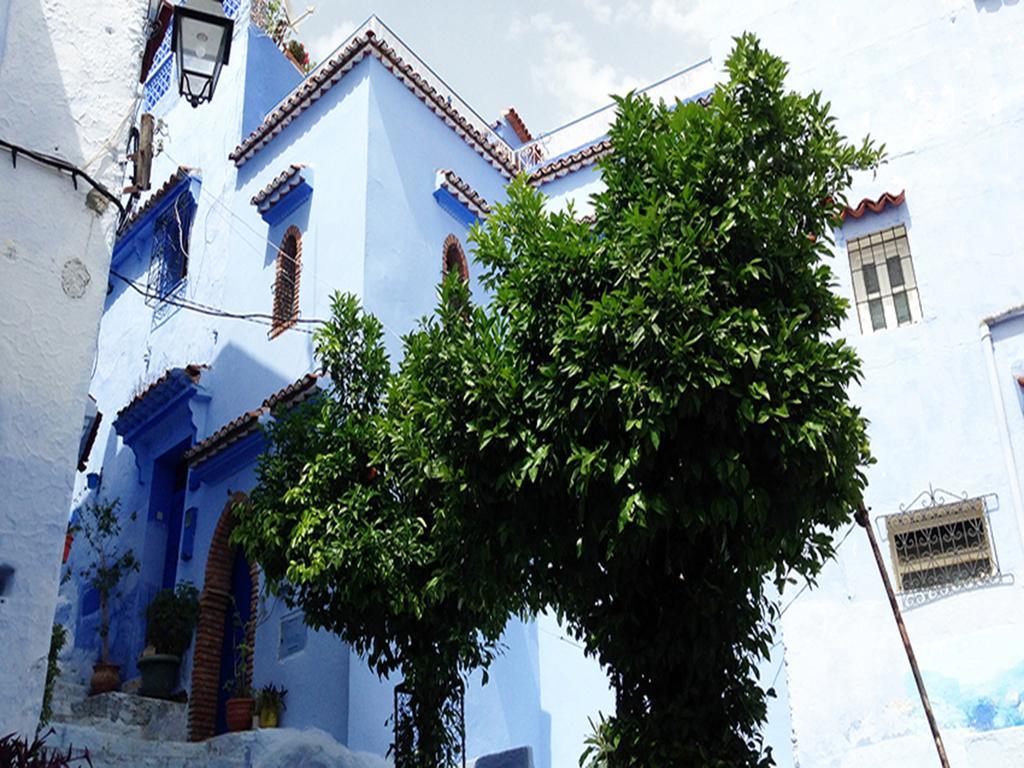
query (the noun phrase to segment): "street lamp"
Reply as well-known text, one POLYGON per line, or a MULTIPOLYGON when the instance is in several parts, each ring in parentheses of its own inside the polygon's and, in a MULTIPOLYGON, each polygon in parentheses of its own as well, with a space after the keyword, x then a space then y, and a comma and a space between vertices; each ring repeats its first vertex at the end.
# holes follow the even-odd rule
POLYGON ((173 20, 172 43, 179 74, 179 91, 193 107, 211 99, 219 77, 222 66, 228 63, 234 22, 226 17, 220 0, 183 0, 182 4, 176 7, 173 20))

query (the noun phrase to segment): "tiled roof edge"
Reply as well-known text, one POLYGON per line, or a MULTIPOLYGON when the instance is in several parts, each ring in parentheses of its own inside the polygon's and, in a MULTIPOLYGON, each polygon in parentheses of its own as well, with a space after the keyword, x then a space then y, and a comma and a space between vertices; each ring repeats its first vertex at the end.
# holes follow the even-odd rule
POLYGON ((158 190, 151 194, 141 206, 133 212, 125 222, 118 237, 124 237, 143 215, 152 209, 174 188, 188 177, 196 173, 196 169, 185 166, 179 166, 177 170, 164 182, 158 190))
POLYGON ((116 418, 119 419, 128 412, 136 405, 146 398, 150 393, 166 381, 179 370, 183 371, 194 383, 198 383, 201 377, 201 372, 206 366, 195 364, 189 364, 183 367, 175 367, 167 369, 164 373, 133 397, 131 401, 117 412, 116 418))
POLYGON ((473 213, 480 218, 488 216, 492 210, 484 198, 464 180, 453 171, 445 168, 441 173, 443 177, 442 184, 447 191, 454 196, 473 213))
POLYGON ((320 375, 312 372, 267 397, 259 407, 242 414, 221 427, 208 437, 193 446, 185 452, 184 457, 190 467, 195 467, 221 453, 228 447, 256 431, 261 417, 272 412, 275 406, 281 405, 290 406, 297 405, 313 395, 320 375))
POLYGON ((502 115, 507 121, 520 140, 524 143, 532 141, 534 137, 517 111, 514 106, 509 106, 502 115))
POLYGON ((288 96, 228 156, 239 168, 267 144, 291 122, 340 81, 343 76, 368 55, 374 56, 430 109, 440 117, 484 159, 507 178, 511 178, 514 167, 512 158, 504 158, 498 150, 452 106, 447 103, 411 65, 403 61, 385 41, 379 40, 373 30, 367 30, 364 36, 355 38, 343 51, 316 70, 288 96))
MULTIPOLYGON (((302 179, 301 172, 306 166, 302 164, 292 164, 276 177, 261 190, 254 195, 250 201, 252 205, 259 207, 281 189, 282 187, 298 177, 300 183, 302 179)), ((271 206, 272 204, 277 201, 271 201, 271 206)))
POLYGON ((843 219, 849 218, 858 219, 862 217, 869 212, 879 214, 889 207, 897 207, 901 205, 905 202, 905 189, 895 195, 885 191, 876 201, 869 198, 864 198, 854 207, 847 206, 841 215, 843 219))
POLYGON ((610 140, 605 139, 568 155, 563 156, 537 168, 529 174, 528 181, 536 187, 593 164, 613 150, 610 140))

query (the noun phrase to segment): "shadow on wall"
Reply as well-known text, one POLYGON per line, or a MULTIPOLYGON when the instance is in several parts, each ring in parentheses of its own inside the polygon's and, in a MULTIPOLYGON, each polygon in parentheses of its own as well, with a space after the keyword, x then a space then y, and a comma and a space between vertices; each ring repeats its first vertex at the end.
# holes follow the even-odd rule
MULTIPOLYGON (((128 402, 102 404, 111 412, 103 453, 101 481, 91 499, 119 500, 123 524, 121 542, 141 560, 142 571, 126 578, 111 609, 110 643, 112 660, 120 665, 127 678, 135 674, 134 662, 144 646, 144 612, 150 598, 165 581, 189 580, 202 588, 202 571, 210 540, 196 540, 194 555, 182 560, 182 531, 169 516, 151 514, 154 508, 165 508, 175 489, 158 488, 157 466, 167 454, 168 444, 195 432, 194 440, 199 441, 245 411, 258 407, 264 398, 298 378, 305 370, 284 377, 232 342, 224 345, 203 372, 199 385, 212 396, 209 411, 181 409, 159 416, 144 426, 145 433, 132 448, 122 443, 112 427, 115 413, 128 402), (127 519, 134 511, 136 520, 127 519)), ((92 557, 80 539, 73 544, 66 569, 70 574, 68 583, 61 587, 62 596, 71 604, 62 608, 57 618, 73 628, 73 646, 85 661, 75 673, 85 679, 99 646, 99 595, 80 580, 80 571, 92 557)), ((193 361, 179 359, 165 362, 181 365, 193 361)))

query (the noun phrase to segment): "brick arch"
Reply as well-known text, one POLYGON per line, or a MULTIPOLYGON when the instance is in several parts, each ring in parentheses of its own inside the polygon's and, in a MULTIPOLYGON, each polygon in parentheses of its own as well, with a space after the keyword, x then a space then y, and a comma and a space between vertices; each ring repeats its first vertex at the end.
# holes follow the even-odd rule
POLYGON ((449 272, 453 269, 457 269, 463 280, 468 282, 469 278, 469 270, 466 256, 460 241, 454 234, 449 234, 444 242, 442 252, 442 278, 446 277, 449 272))
POLYGON ((273 318, 270 335, 272 339, 294 325, 299 314, 299 291, 301 272, 302 246, 302 232, 297 226, 292 225, 287 230, 278 249, 274 287, 273 318))
MULTIPOLYGON (((235 524, 233 507, 248 500, 246 493, 236 492, 231 494, 223 509, 212 539, 206 564, 203 588, 199 600, 199 614, 196 632, 188 713, 189 741, 202 741, 215 735, 220 684, 221 649, 224 638, 225 617, 231 608, 231 577, 236 550, 229 541, 235 524)), ((252 592, 251 619, 247 628, 247 643, 254 649, 255 621, 258 597, 258 566, 251 565, 252 592)), ((253 667, 253 655, 250 651, 247 667, 248 681, 251 685, 253 667)))

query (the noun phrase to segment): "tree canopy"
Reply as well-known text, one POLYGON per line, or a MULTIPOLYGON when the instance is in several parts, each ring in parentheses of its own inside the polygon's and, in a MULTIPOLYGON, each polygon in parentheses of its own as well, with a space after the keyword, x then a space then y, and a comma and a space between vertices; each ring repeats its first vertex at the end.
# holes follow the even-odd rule
POLYGON ((593 216, 581 221, 573 208, 555 212, 522 176, 471 239, 489 301, 476 305, 456 274, 444 280, 436 313, 405 338, 404 357, 393 372, 382 349, 380 324, 351 297, 336 298, 332 322, 317 335, 317 354, 332 383, 327 396, 282 418, 270 431, 273 450, 262 459, 259 483, 234 535, 312 623, 340 633, 383 675, 400 669, 413 692, 418 766, 441 765, 452 753, 450 706, 462 673, 489 663, 508 617, 552 607, 607 670, 617 693, 616 714, 605 724, 615 766, 770 766, 758 734, 765 715, 765 695, 755 681, 756 664, 768 654, 774 608, 765 591, 766 580, 813 579, 833 551, 831 532, 846 522, 861 496, 869 455, 863 419, 846 392, 860 374, 856 353, 835 333, 847 310, 826 260, 852 172, 878 164, 882 153, 868 140, 855 147, 840 134, 821 94, 802 95, 785 89, 786 66, 749 35, 738 38, 726 65, 729 77, 704 103, 663 105, 632 94, 618 99, 610 153, 600 164, 605 188, 593 197, 593 216))

